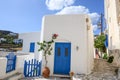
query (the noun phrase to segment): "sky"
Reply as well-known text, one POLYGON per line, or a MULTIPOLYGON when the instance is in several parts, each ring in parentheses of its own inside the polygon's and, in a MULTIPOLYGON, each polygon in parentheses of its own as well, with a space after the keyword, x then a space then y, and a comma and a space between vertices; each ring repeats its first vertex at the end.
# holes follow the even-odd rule
POLYGON ((7 30, 19 33, 33 32, 37 32, 41 30, 42 17, 46 15, 50 15, 73 14, 88 14, 90 17, 92 21, 92 23, 94 30, 93 30, 95 34, 98 34, 99 30, 97 28, 97 24, 100 19, 100 14, 103 13, 104 13, 104 0, 0 0, 0 30, 7 30))

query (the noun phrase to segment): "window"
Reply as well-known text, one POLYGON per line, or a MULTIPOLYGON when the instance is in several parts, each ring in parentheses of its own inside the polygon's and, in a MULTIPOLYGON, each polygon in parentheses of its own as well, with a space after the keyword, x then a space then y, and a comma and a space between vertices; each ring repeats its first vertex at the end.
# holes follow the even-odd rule
POLYGON ((65 56, 68 56, 68 48, 65 48, 65 56))
POLYGON ((87 24, 89 21, 89 19, 87 17, 86 20, 87 24))
POLYGON ((87 26, 87 30, 90 30, 90 26, 88 24, 87 26))
POLYGON ((58 53, 57 56, 60 56, 61 52, 60 48, 58 48, 57 53, 58 53))
POLYGON ((30 43, 30 48, 29 52, 34 52, 35 48, 35 43, 33 42, 30 43))

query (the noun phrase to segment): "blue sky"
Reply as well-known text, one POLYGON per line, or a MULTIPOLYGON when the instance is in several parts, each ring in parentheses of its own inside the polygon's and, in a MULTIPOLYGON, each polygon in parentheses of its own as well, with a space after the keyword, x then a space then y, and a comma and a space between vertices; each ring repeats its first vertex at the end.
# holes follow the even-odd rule
POLYGON ((98 14, 103 13, 104 13, 104 0, 0 0, 0 29, 3 30, 8 30, 19 33, 30 32, 40 31, 41 27, 42 17, 46 15, 57 14, 82 14, 82 13, 90 15, 91 18, 93 22, 94 33, 98 33, 98 32, 96 24, 98 22, 100 15, 98 14))

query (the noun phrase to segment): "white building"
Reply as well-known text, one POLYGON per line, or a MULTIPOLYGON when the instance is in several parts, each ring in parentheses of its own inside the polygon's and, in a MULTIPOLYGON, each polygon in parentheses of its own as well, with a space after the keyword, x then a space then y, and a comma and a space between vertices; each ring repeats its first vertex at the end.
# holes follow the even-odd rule
MULTIPOLYGON (((89 74, 93 68, 94 49, 93 43, 94 45, 93 38, 93 32, 92 28, 91 21, 88 15, 80 14, 82 15, 56 15, 46 16, 43 18, 41 36, 41 41, 45 40, 47 41, 51 40, 51 37, 53 33, 58 34, 58 38, 56 40, 54 45, 52 45, 53 49, 52 51, 52 55, 51 55, 47 57, 48 61, 48 66, 50 70, 50 73, 51 75, 56 74, 69 74, 70 70, 71 71, 75 73, 80 73, 89 74)), ((42 64, 42 68, 45 66, 45 62, 44 57, 43 55, 42 64)))
POLYGON ((7 35, 11 36, 17 36, 17 33, 14 33, 12 32, 7 35))
POLYGON ((0 38, 0 44, 3 40, 3 42, 7 40, 4 38, 0 38))
POLYGON ((39 54, 38 50, 39 46, 37 43, 38 42, 40 42, 40 32, 32 32, 28 33, 23 33, 19 34, 19 39, 22 39, 23 41, 23 43, 22 52, 27 53, 36 54, 35 57, 37 59, 41 59, 41 56, 38 56, 39 54))
POLYGON ((120 49, 120 0, 104 0, 105 2, 104 1, 105 5, 105 14, 106 22, 108 30, 108 41, 109 39, 108 43, 108 47, 110 50, 115 49, 120 49))
POLYGON ((22 43, 24 41, 21 39, 15 39, 12 41, 16 44, 22 43))

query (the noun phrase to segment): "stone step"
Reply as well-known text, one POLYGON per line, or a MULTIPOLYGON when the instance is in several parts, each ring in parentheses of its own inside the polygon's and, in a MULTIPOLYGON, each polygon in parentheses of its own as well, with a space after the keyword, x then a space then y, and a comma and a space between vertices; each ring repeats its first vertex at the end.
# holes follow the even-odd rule
POLYGON ((107 60, 101 59, 95 59, 94 62, 94 67, 92 71, 95 72, 104 72, 102 73, 107 72, 109 72, 115 74, 117 74, 115 72, 117 68, 116 65, 117 64, 112 63, 108 63, 107 60))
POLYGON ((66 78, 70 78, 70 76, 68 75, 63 75, 55 74, 51 76, 53 77, 57 77, 66 78))
POLYGON ((19 73, 17 73, 4 79, 2 80, 17 80, 23 77, 23 74, 19 73))
POLYGON ((41 76, 39 77, 26 77, 18 80, 70 80, 70 78, 67 78, 55 77, 50 76, 49 78, 45 78, 41 76))

